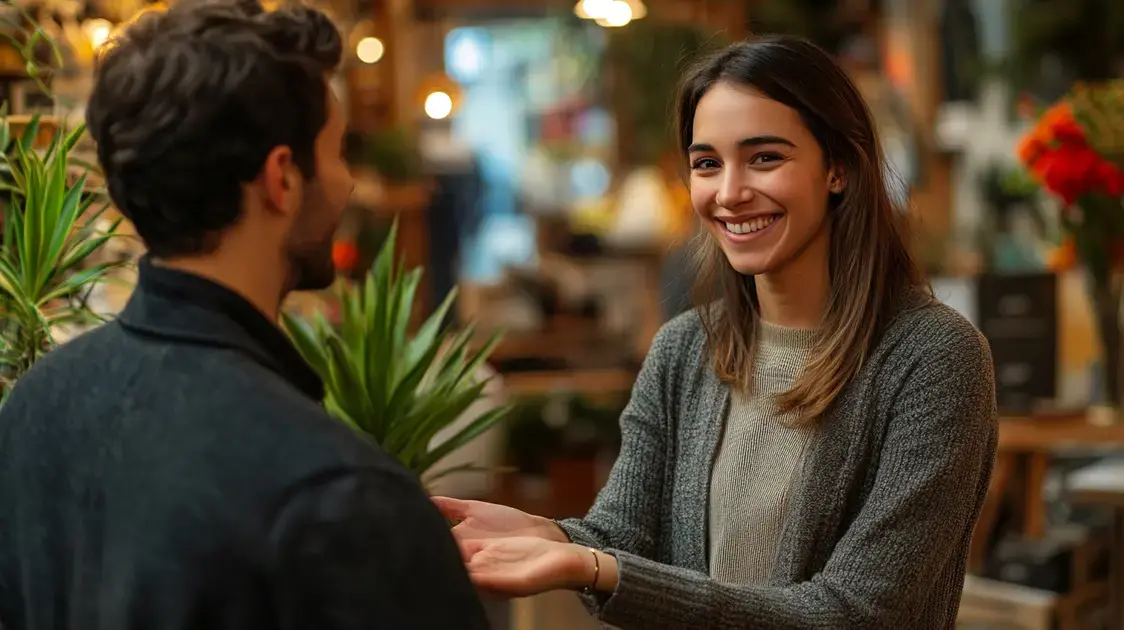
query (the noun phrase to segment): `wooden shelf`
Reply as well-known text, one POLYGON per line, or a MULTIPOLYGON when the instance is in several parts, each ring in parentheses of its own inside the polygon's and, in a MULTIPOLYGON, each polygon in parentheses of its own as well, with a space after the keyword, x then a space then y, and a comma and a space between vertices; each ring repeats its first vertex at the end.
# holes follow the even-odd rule
POLYGON ((630 391, 636 379, 636 374, 630 370, 620 369, 602 369, 600 370, 578 370, 506 373, 502 376, 505 393, 511 396, 536 396, 553 394, 563 392, 571 392, 589 395, 626 393, 630 391))

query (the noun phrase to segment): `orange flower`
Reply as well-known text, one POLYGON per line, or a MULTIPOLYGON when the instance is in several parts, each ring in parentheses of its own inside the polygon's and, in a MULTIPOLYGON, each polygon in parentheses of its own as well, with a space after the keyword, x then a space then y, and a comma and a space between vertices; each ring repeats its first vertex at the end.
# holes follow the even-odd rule
POLYGON ((1017 147, 1017 155, 1020 161, 1025 165, 1032 167, 1037 157, 1047 146, 1047 142, 1044 138, 1040 130, 1036 129, 1023 137, 1020 141, 1017 147))
POLYGON ((1071 237, 1066 237, 1061 244, 1052 250, 1047 256, 1046 264, 1049 269, 1054 272, 1060 272, 1074 268, 1077 264, 1077 250, 1075 240, 1071 237))
POLYGON ((1085 144, 1084 133, 1074 118, 1072 109, 1068 102, 1062 101, 1045 111, 1036 124, 1020 141, 1017 147, 1017 154, 1021 162, 1033 170, 1034 163, 1045 150, 1056 143, 1069 144, 1085 144))
POLYGON ((1052 130, 1059 125, 1073 122, 1074 118, 1072 109, 1068 101, 1063 100, 1046 110, 1041 117, 1039 125, 1044 128, 1052 130))

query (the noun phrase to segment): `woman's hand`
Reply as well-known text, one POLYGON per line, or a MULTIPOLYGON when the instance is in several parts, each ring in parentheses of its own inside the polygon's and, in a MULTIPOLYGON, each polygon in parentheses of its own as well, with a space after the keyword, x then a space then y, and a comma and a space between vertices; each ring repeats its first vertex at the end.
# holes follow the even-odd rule
POLYGON ((455 538, 460 542, 477 539, 523 537, 537 538, 562 543, 569 543, 568 536, 551 520, 529 514, 507 506, 477 501, 462 500, 446 497, 433 497, 434 502, 445 518, 459 522, 452 530, 455 538))
POLYGON ((550 541, 535 537, 517 537, 513 538, 492 538, 468 540, 461 543, 461 549, 470 578, 481 589, 508 597, 523 597, 558 589, 578 590, 591 585, 595 575, 603 571, 610 556, 599 554, 598 561, 601 565, 601 571, 595 571, 594 556, 588 549, 574 544, 550 541))

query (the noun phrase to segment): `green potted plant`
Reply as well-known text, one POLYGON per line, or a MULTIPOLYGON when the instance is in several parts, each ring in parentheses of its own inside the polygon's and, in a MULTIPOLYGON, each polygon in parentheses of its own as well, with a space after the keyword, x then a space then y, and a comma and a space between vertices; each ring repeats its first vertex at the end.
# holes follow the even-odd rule
POLYGON ((39 121, 34 118, 18 140, 11 140, 7 120, 0 121, 0 147, 14 146, 14 152, 4 152, 3 159, 15 184, 5 186, 11 196, 3 211, 3 245, 0 251, 0 401, 4 398, 18 379, 45 353, 57 344, 57 330, 63 326, 82 326, 101 321, 87 303, 92 288, 123 262, 116 261, 88 264, 92 255, 115 235, 120 220, 111 223, 107 229, 97 229, 97 223, 109 206, 100 192, 87 190, 87 173, 82 173, 73 179, 69 167, 69 153, 84 131, 82 126, 66 134, 58 131, 45 153, 36 152, 31 146, 39 121))
POLYGON ((445 319, 456 294, 453 290, 413 335, 408 330, 422 271, 419 267, 403 272, 394 260, 397 225, 395 221, 369 273, 361 283, 342 282, 338 285, 339 323, 335 326, 321 313, 308 322, 283 313, 282 322, 300 353, 326 383, 326 408, 334 416, 370 438, 429 484, 449 473, 479 468, 469 464, 432 472, 436 463, 496 425, 510 411, 508 405, 497 407, 464 424, 447 439, 435 443, 435 436, 457 423, 472 404, 482 397, 487 381, 476 378, 477 372, 498 341, 498 334, 491 336, 481 348, 472 347, 475 331, 471 325, 456 333, 446 328, 445 319))
MULTIPOLYGON (((57 344, 62 327, 80 327, 102 320, 87 303, 92 289, 124 261, 93 263, 95 253, 116 235, 120 219, 99 230, 98 226, 110 205, 104 193, 89 186, 90 167, 72 158, 72 152, 86 130, 83 124, 69 131, 55 125, 45 150, 36 146, 44 128, 37 114, 13 132, 6 104, 0 108, 0 188, 5 194, 0 255, 0 403, 23 374, 44 354, 57 344)), ((32 54, 36 45, 47 39, 37 27, 28 37, 23 50, 30 76, 35 78, 43 74, 32 54)))

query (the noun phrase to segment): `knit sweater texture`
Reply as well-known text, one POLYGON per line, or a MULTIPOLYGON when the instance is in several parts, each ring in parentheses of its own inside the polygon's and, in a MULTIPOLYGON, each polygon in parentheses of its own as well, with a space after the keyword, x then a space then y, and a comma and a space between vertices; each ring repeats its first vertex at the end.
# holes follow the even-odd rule
POLYGON ((816 427, 794 426, 797 416, 794 412, 782 412, 776 402, 776 395, 786 390, 801 374, 815 343, 816 331, 787 328, 762 322, 758 327, 752 388, 749 392, 732 392, 723 435, 712 473, 708 510, 709 574, 720 581, 735 584, 764 584, 770 575, 787 515, 790 498, 816 427))
POLYGON ((700 318, 693 310, 670 321, 657 335, 621 419, 622 449, 608 480, 586 517, 561 522, 571 540, 615 555, 620 572, 614 593, 590 602, 601 621, 625 630, 698 629, 953 629, 962 590, 968 546, 992 472, 997 439, 993 364, 987 342, 964 318, 943 304, 931 302, 902 310, 884 330, 859 371, 819 423, 794 493, 768 583, 744 586, 712 578, 708 572, 708 504, 713 470, 731 394, 711 368, 700 318))

